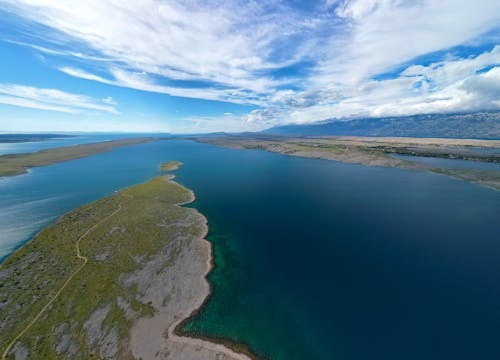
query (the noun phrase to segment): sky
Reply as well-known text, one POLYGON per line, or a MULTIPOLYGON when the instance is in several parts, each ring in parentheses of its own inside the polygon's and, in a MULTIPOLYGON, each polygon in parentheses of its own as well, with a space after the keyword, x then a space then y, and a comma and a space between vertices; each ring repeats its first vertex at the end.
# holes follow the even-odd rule
POLYGON ((81 131, 102 131, 190 133, 256 131, 282 124, 307 123, 329 119, 344 120, 354 118, 420 114, 500 110, 500 0, 336 0, 242 1, 88 0, 84 1, 44 0, 0 0, 0 132, 81 131))

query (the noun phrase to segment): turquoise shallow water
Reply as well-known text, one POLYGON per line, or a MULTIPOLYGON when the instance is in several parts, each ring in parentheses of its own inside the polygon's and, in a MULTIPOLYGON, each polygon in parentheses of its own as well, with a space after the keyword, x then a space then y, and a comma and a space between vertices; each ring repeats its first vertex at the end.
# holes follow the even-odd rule
POLYGON ((435 174, 409 172, 394 169, 372 168, 320 160, 296 158, 252 150, 232 150, 186 141, 165 141, 116 150, 110 153, 36 169, 30 174, 0 180, 0 246, 3 257, 28 239, 36 231, 66 211, 158 174, 158 166, 161 161, 182 160, 185 164, 178 173, 178 181, 195 191, 198 199, 194 204, 209 220, 217 267, 210 277, 214 284, 214 293, 199 316, 186 327, 194 333, 246 342, 258 354, 275 359, 493 359, 500 357, 498 342, 500 315, 500 224, 500 196, 498 192, 435 174))

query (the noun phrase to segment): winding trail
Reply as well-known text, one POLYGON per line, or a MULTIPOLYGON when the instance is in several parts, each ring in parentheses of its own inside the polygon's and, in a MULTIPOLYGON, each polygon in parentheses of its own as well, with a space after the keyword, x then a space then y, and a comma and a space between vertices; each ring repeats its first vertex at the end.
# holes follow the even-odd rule
POLYGON ((92 226, 83 234, 79 237, 75 244, 77 258, 83 260, 83 263, 72 273, 61 287, 52 298, 40 311, 28 325, 11 341, 3 353, 2 360, 5 360, 14 345, 33 325, 41 316, 46 309, 54 302, 71 281, 75 275, 79 273, 88 262, 88 258, 82 255, 81 254, 79 246, 81 240, 103 223, 119 212, 123 208, 120 204, 116 210, 102 220, 92 226))
MULTIPOLYGON (((193 303, 189 312, 170 325, 167 329, 168 340, 174 343, 182 344, 195 347, 200 347, 210 351, 222 354, 232 360, 252 360, 247 354, 237 352, 222 344, 188 336, 180 336, 175 333, 175 330, 184 319, 193 311, 201 307, 205 299, 210 293, 206 293, 201 296, 193 303)), ((117 209, 109 215, 86 230, 77 240, 75 244, 76 253, 76 257, 83 261, 66 280, 50 300, 38 313, 28 325, 12 340, 4 351, 1 360, 6 360, 9 354, 18 340, 31 328, 47 309, 59 296, 77 274, 86 266, 89 261, 87 257, 81 254, 80 247, 81 241, 89 234, 99 226, 108 220, 122 210, 122 205, 120 204, 117 209)), ((206 276, 212 268, 211 256, 207 258, 205 271, 202 282, 207 282, 206 276)), ((213 245, 205 238, 208 232, 208 227, 205 223, 204 235, 200 239, 210 248, 209 253, 212 254, 211 246, 213 245)), ((195 199, 194 193, 190 191, 191 197, 188 201, 181 203, 175 205, 179 206, 190 203, 195 199)), ((133 196, 122 192, 120 195, 129 199, 133 199, 133 196)), ((167 180, 173 180, 173 176, 167 180)))

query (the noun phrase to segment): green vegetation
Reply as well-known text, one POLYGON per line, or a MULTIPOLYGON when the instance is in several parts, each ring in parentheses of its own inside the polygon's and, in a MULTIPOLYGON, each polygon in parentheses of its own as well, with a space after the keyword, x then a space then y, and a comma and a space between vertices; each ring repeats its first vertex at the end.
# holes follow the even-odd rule
POLYGON ((85 157, 113 150, 114 148, 139 144, 157 140, 154 138, 135 138, 133 139, 125 139, 109 141, 57 148, 44 150, 32 153, 20 154, 12 154, 0 155, 0 176, 11 176, 26 173, 28 168, 49 165, 61 162, 85 157))
MULTIPOLYGON (((65 215, 55 224, 41 231, 34 239, 4 261, 0 268, 0 354, 2 354, 18 335, 23 334, 9 349, 7 358, 12 359, 23 351, 30 358, 70 359, 115 357, 122 359, 131 358, 128 342, 133 321, 139 317, 152 316, 155 311, 150 301, 145 300, 140 284, 149 282, 151 278, 137 280, 133 277, 156 254, 171 246, 175 251, 169 251, 163 267, 171 266, 179 255, 178 248, 184 239, 203 236, 203 225, 195 221, 200 219, 192 215, 196 210, 177 205, 192 201, 193 195, 189 190, 170 180, 172 176, 167 175, 154 178, 148 182, 120 191, 114 195, 81 207, 65 215), (31 325, 37 314, 42 315, 31 325), (77 258, 77 247, 81 254, 81 258, 77 258)), ((166 297, 163 302, 174 301, 166 297)))
POLYGON ((176 161, 169 161, 171 162, 162 163, 160 166, 160 170, 164 172, 167 171, 173 171, 178 169, 182 164, 182 162, 176 161))

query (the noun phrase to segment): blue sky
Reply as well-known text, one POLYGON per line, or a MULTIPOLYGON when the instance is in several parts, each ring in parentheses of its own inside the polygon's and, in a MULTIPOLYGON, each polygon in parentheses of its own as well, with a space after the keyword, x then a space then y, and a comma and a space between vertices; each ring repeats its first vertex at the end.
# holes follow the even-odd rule
POLYGON ((500 109, 500 2, 495 0, 464 1, 460 0, 425 1, 421 0, 231 1, 89 0, 85 1, 25 0, 0 0, 0 131, 108 131, 197 133, 201 132, 258 130, 284 123, 306 123, 330 118, 345 119, 369 116, 384 116, 500 109))

